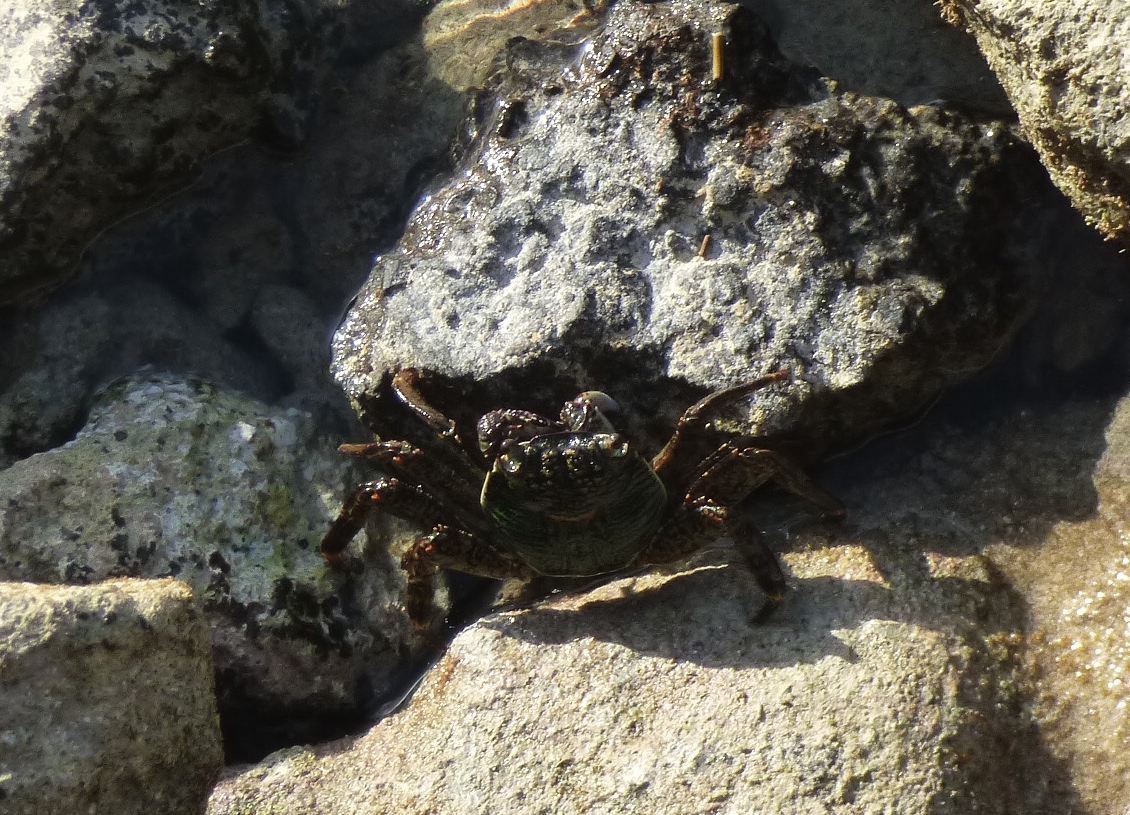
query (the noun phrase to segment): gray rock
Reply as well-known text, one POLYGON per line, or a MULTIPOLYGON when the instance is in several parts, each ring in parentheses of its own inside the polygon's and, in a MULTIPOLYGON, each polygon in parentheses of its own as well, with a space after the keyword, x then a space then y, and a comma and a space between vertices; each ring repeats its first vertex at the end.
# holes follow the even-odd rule
POLYGON ((1014 666, 997 662, 973 624, 973 614, 986 615, 1007 631, 1016 631, 1022 621, 978 559, 967 559, 943 575, 880 572, 875 566, 896 555, 897 543, 869 554, 870 542, 841 541, 787 559, 799 588, 778 616, 760 628, 746 622, 759 599, 746 574, 718 559, 672 578, 652 575, 528 610, 488 617, 459 636, 407 708, 358 739, 284 751, 253 767, 234 772, 215 788, 208 811, 213 815, 258 811, 331 815, 365 810, 445 813, 628 812, 985 812, 1034 811, 1056 800, 1037 785, 1023 784, 1048 768, 1021 724, 1001 714, 1017 700, 1014 666), (1014 756, 1001 756, 998 742, 1015 744, 1014 756))
POLYGON ((211 796, 211 815, 250 811, 342 813, 351 811, 528 812, 720 811, 725 812, 1095 813, 1122 815, 1130 802, 1125 679, 1130 663, 1126 610, 1130 597, 1130 398, 1008 398, 989 386, 977 411, 962 399, 901 435, 883 440, 826 473, 825 481, 848 505, 847 521, 835 530, 766 527, 786 563, 793 589, 778 614, 762 627, 747 623, 760 598, 727 546, 705 555, 676 577, 655 574, 487 617, 461 635, 406 709, 359 738, 281 752, 257 766, 232 770, 211 796))
POLYGON ((257 2, 221 3, 152 0, 92 5, 63 0, 46 3, 16 3, 4 17, 0 32, 3 124, 0 133, 0 302, 17 299, 58 286, 73 270, 82 249, 100 231, 128 212, 188 181, 203 157, 243 138, 270 119, 279 133, 300 126, 312 59, 319 57, 334 17, 325 3, 257 2))
POLYGON ((842 89, 863 94, 887 97, 907 106, 934 103, 941 100, 965 109, 981 110, 1006 118, 1012 112, 1007 97, 971 37, 949 25, 941 18, 935 5, 912 0, 845 0, 832 4, 816 0, 743 0, 741 4, 750 8, 765 20, 783 53, 795 62, 816 66, 826 76, 835 79, 842 89))
MULTIPOLYGON (((464 1, 440 2, 421 22, 417 32, 359 68, 356 74, 339 76, 322 126, 313 129, 305 150, 289 164, 282 182, 284 203, 271 214, 298 233, 293 239, 302 250, 295 272, 302 285, 333 301, 335 325, 347 300, 355 294, 372 265, 374 253, 386 249, 400 237, 407 213, 433 179, 450 176, 452 148, 468 109, 467 90, 479 87, 494 69, 496 56, 511 37, 535 40, 578 37, 575 31, 560 29, 592 22, 581 7, 555 0, 464 1)), ((226 243, 224 231, 237 229, 247 213, 241 206, 216 224, 218 243, 226 243)), ((268 255, 277 250, 267 246, 251 254, 253 258, 268 255)), ((607 4, 602 0, 581 5, 594 10, 607 4)), ((258 213, 258 202, 252 202, 251 213, 258 213)))
POLYGON ((399 605, 403 581, 386 552, 373 556, 362 574, 328 572, 317 546, 347 486, 359 479, 306 412, 269 406, 203 382, 153 374, 119 382, 108 390, 75 440, 57 449, 22 460, 0 474, 0 578, 51 583, 89 583, 117 576, 174 576, 188 583, 201 599, 214 636, 222 710, 242 723, 266 716, 344 713, 387 689, 390 676, 417 643, 399 605))
MULTIPOLYGON (((388 245, 401 228, 403 214, 422 179, 441 168, 466 108, 466 98, 428 71, 430 56, 417 39, 399 43, 374 59, 373 29, 394 42, 410 29, 406 17, 422 15, 424 4, 410 0, 342 10, 355 17, 374 16, 349 30, 364 64, 335 74, 326 117, 301 150, 284 157, 247 145, 211 158, 192 188, 109 230, 86 251, 79 272, 85 279, 68 298, 57 296, 40 309, 19 309, 0 318, 0 467, 62 443, 77 431, 97 386, 149 364, 240 388, 263 400, 296 406, 327 418, 326 425, 345 434, 352 411, 327 374, 329 337, 346 301, 361 284, 377 246, 388 245)), ((472 20, 470 35, 443 28, 427 36, 458 52, 466 36, 480 36, 482 26, 472 20)), ((491 42, 502 42, 515 31, 494 17, 491 42)), ((532 14, 528 35, 546 19, 532 14)), ((475 69, 486 71, 493 55, 475 69)), ((190 87, 182 104, 192 106, 190 87)), ((561 4, 541 4, 560 13, 561 4)))
POLYGON ((284 361, 292 380, 291 396, 284 402, 289 406, 304 408, 315 414, 328 403, 343 401, 329 374, 329 341, 330 331, 324 319, 309 298, 298 288, 281 285, 267 285, 258 291, 250 316, 250 323, 276 360, 284 361))
POLYGON ((0 394, 0 466, 58 445, 71 438, 83 421, 97 387, 118 376, 130 374, 147 364, 188 373, 207 373, 210 379, 269 400, 282 390, 275 368, 260 356, 254 356, 218 332, 215 325, 164 288, 148 280, 132 280, 127 283, 106 283, 95 293, 88 291, 58 298, 42 308, 13 315, 0 346, 0 369, 9 374, 0 394))
POLYGON ((577 386, 600 387, 632 405, 664 396, 664 405, 691 403, 703 391, 788 366, 798 379, 788 398, 768 394, 755 402, 750 421, 764 430, 806 416, 805 439, 812 449, 859 435, 933 397, 944 384, 987 363, 1033 306, 1045 276, 1038 235, 1045 219, 1062 210, 1040 208, 1039 168, 1003 125, 979 125, 941 108, 904 109, 889 101, 846 94, 781 58, 754 17, 732 5, 675 3, 616 5, 604 30, 578 53, 520 42, 511 45, 500 87, 480 100, 481 129, 461 175, 420 203, 399 246, 381 257, 334 339, 334 376, 359 404, 370 401, 386 371, 407 365, 433 368, 467 386, 490 379, 470 400, 479 410, 498 405, 502 394, 523 393, 528 406, 543 406, 577 386), (711 81, 710 37, 716 30, 727 37, 726 79, 717 87, 711 81))
POLYGON ((18 583, 0 583, 0 791, 4 812, 14 815, 93 812, 199 814, 223 761, 215 702, 209 630, 191 590, 183 583, 168 579, 159 581, 115 580, 87 587, 57 587, 18 583))
POLYGON ((1125 0, 1059 3, 1042 0, 944 0, 940 5, 951 20, 972 32, 1018 113, 1026 137, 1033 143, 1056 184, 1069 196, 1075 205, 1104 235, 1126 242, 1130 236, 1130 126, 1124 113, 1130 103, 1130 71, 1126 59, 1126 43, 1130 37, 1130 5, 1125 0))

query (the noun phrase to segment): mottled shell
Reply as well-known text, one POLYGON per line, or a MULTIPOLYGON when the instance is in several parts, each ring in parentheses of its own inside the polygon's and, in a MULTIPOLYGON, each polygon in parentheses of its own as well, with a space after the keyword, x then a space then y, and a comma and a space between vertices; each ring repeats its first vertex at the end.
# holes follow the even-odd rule
POLYGON ((629 565, 651 541, 662 519, 667 499, 665 488, 646 461, 631 449, 630 444, 617 434, 564 432, 546 435, 508 446, 505 453, 497 458, 483 486, 481 501, 485 516, 492 527, 494 543, 517 555, 538 573, 555 576, 601 575, 629 565))

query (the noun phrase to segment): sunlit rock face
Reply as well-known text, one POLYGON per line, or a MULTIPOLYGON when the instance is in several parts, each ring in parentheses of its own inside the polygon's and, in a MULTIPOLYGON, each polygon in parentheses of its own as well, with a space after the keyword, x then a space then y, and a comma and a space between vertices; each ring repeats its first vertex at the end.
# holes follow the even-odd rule
POLYGON ((798 379, 788 396, 758 399, 747 423, 765 427, 808 412, 807 436, 817 445, 857 435, 927 400, 947 382, 989 361, 1023 319, 1040 290, 1045 268, 1039 248, 1044 218, 1036 162, 1002 124, 979 124, 941 108, 905 109, 888 100, 838 93, 833 83, 782 58, 755 17, 738 7, 710 4, 622 4, 614 7, 604 27, 582 46, 513 42, 502 57, 495 84, 478 98, 471 143, 459 173, 420 202, 400 243, 379 261, 334 338, 335 377, 359 403, 377 393, 382 375, 402 365, 432 368, 469 386, 491 378, 489 409, 507 392, 548 400, 578 383, 654 404, 653 383, 677 383, 670 395, 687 402, 686 387, 715 388, 788 366, 798 379), (724 64, 716 66, 711 43, 720 35, 724 64))

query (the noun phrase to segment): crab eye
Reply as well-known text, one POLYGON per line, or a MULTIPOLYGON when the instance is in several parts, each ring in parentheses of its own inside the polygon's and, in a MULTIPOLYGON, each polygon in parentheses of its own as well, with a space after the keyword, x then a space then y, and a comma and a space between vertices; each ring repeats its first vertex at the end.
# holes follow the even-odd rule
POLYGON ((522 465, 524 457, 524 452, 521 445, 512 439, 507 439, 502 443, 498 460, 499 467, 506 473, 511 474, 518 472, 522 465))
POLYGON ((628 455, 630 447, 629 442, 619 435, 610 435, 600 440, 599 449, 613 458, 621 458, 628 455))
POLYGON ((561 414, 561 423, 572 430, 582 432, 610 432, 614 429, 606 414, 614 414, 620 410, 618 403, 605 393, 598 391, 587 391, 580 394, 574 399, 563 406, 561 414))

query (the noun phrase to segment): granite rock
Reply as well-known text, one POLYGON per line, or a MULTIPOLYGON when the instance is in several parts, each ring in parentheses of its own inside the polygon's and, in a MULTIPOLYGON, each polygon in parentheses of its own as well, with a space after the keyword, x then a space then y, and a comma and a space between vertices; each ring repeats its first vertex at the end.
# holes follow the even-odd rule
POLYGON ((272 407, 203 381, 149 373, 115 383, 106 391, 76 439, 54 450, 29 457, 0 472, 0 577, 6 580, 86 584, 114 577, 175 577, 189 584, 202 603, 215 645, 218 692, 227 730, 235 738, 247 735, 245 724, 288 719, 310 725, 358 711, 388 689, 392 676, 419 645, 399 605, 404 581, 386 552, 372 558, 361 574, 328 571, 317 547, 342 494, 358 477, 309 414, 290 408, 272 407))
POLYGON ((4 812, 16 815, 71 812, 162 813, 185 815, 199 813, 224 760, 214 692, 210 633, 198 602, 187 585, 171 579, 157 580, 114 580, 83 587, 44 586, 25 583, 0 583, 0 685, 4 692, 0 710, 0 797, 4 812))

